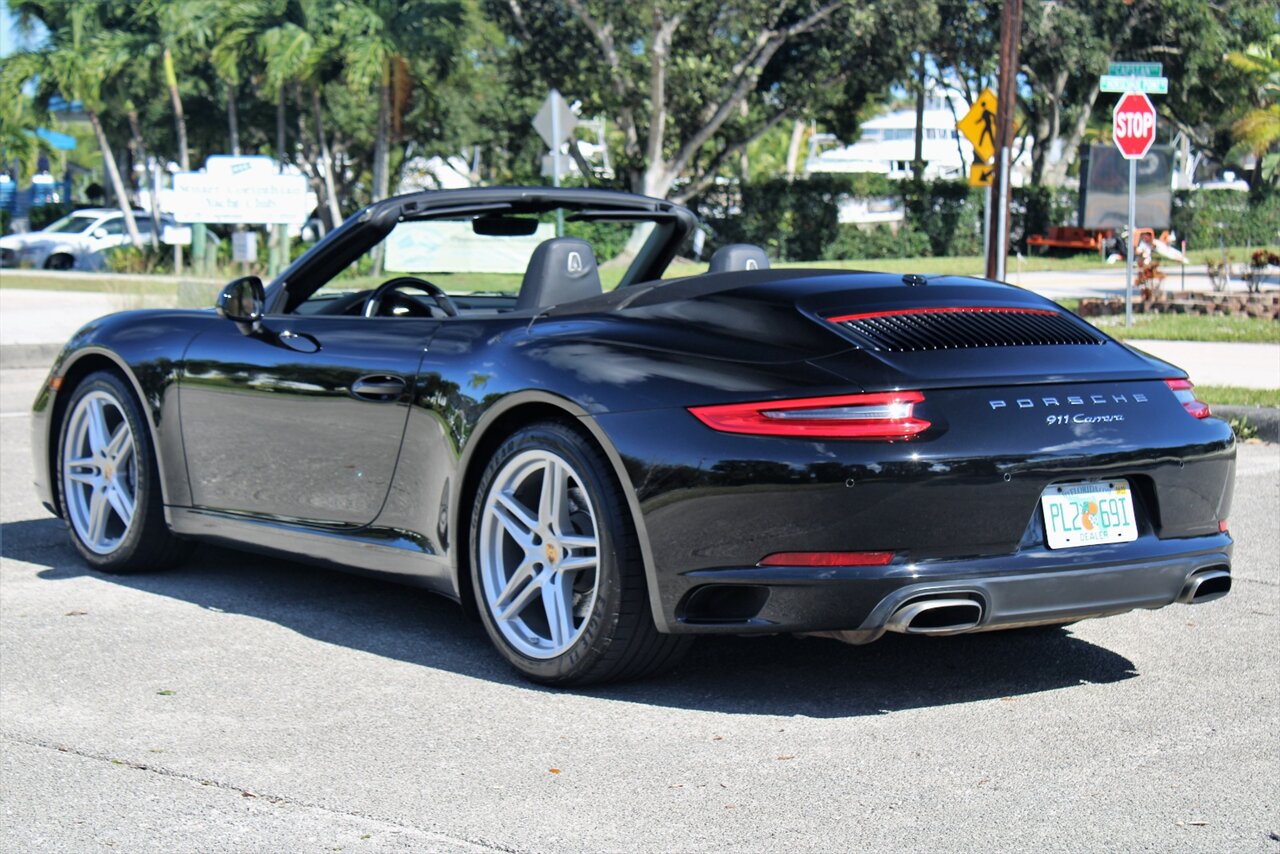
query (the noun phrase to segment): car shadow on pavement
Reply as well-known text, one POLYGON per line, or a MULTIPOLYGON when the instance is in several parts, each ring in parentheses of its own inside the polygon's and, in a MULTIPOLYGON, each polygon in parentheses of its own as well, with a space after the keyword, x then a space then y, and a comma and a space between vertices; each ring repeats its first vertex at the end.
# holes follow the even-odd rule
MULTIPOLYGON (((1080 685, 1112 683, 1137 676, 1135 665, 1123 656, 1074 636, 1063 627, 940 638, 889 636, 869 646, 853 647, 832 640, 786 636, 701 638, 678 669, 647 681, 575 691, 599 699, 735 714, 840 717, 883 714, 902 710, 1019 696, 1080 685)), ((457 605, 431 593, 390 582, 203 545, 185 565, 162 573, 116 576, 91 571, 75 554, 60 520, 43 519, 0 524, 0 556, 42 567, 36 577, 51 581, 88 577, 210 608, 270 621, 319 641, 536 692, 549 690, 522 681, 493 651, 480 624, 466 617, 457 605)))

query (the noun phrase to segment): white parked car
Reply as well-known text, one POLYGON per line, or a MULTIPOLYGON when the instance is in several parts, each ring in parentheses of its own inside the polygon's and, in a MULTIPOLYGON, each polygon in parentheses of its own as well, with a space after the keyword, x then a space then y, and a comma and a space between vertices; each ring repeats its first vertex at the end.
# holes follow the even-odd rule
MULTIPOLYGON (((86 209, 75 211, 39 231, 0 237, 0 267, 30 267, 59 270, 96 270, 103 266, 103 251, 131 243, 120 209, 86 209)), ((137 227, 145 241, 151 236, 152 220, 147 212, 136 209, 133 213, 137 227)), ((161 227, 174 224, 170 217, 161 217, 161 227)))

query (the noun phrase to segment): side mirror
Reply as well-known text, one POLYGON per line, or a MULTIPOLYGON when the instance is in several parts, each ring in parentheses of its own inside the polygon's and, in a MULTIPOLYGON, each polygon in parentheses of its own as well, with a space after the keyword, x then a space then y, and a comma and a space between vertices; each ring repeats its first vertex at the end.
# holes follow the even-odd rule
POLYGON ((107 230, 103 227, 99 227, 92 230, 91 236, 97 239, 102 239, 107 238, 108 234, 107 230))
POLYGON ((256 276, 247 276, 232 281, 223 288, 217 299, 216 308, 219 315, 236 323, 241 332, 247 336, 258 329, 265 310, 265 291, 261 279, 256 276))

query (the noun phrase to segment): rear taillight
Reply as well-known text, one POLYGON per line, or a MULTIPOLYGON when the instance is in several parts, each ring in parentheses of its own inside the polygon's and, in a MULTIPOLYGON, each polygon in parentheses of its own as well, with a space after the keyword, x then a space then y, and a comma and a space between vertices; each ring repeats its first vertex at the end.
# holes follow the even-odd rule
POLYGON ((844 566, 881 566, 889 564, 895 555, 890 551, 870 551, 868 552, 796 552, 771 554, 760 560, 759 566, 835 567, 844 566))
POLYGON ((1168 379, 1164 381, 1173 392, 1175 396, 1189 414, 1198 419, 1208 418, 1212 413, 1208 405, 1196 399, 1193 389, 1193 384, 1187 379, 1168 379))
POLYGON ((748 403, 691 407, 689 411, 702 422, 716 431, 741 434, 826 439, 898 440, 912 438, 931 426, 929 422, 913 416, 914 405, 925 401, 922 393, 913 391, 895 392, 767 401, 748 403))

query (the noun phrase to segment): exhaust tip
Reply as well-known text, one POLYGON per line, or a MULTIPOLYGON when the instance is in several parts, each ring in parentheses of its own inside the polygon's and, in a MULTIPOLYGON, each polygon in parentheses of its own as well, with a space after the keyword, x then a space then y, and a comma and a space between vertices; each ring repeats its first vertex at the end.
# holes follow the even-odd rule
POLYGON ((956 634, 977 628, 983 616, 983 607, 981 602, 971 599, 949 598, 915 600, 899 608, 886 623, 887 630, 905 634, 936 635, 956 634))
POLYGON ((1232 585, 1232 580, 1229 570, 1224 567, 1214 567, 1196 573, 1189 578, 1180 595, 1178 601, 1185 604, 1201 604, 1224 597, 1230 592, 1232 585))

